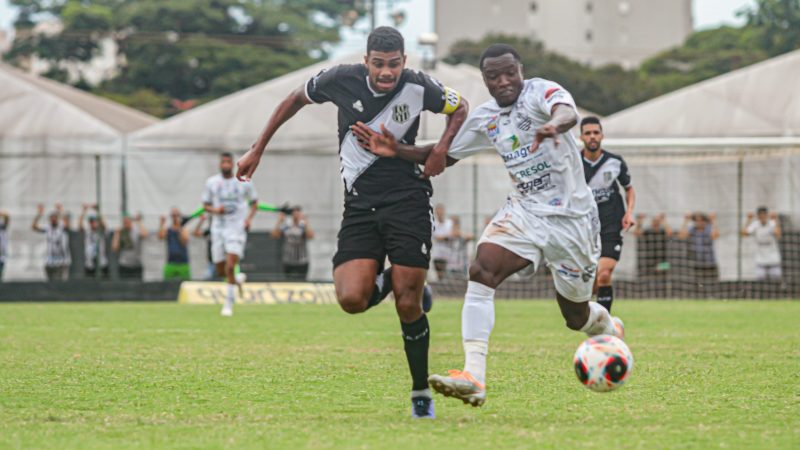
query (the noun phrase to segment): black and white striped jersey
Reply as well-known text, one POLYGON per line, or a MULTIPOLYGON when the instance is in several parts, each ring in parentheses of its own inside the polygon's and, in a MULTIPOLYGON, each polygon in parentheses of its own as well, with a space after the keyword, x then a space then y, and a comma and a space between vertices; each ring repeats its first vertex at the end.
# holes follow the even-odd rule
POLYGON ((340 65, 324 70, 309 80, 305 86, 306 97, 314 103, 333 102, 338 108, 338 128, 340 147, 341 174, 345 185, 345 205, 354 208, 373 208, 405 199, 414 192, 423 190, 432 195, 432 187, 429 181, 420 179, 421 170, 418 165, 398 158, 380 158, 360 147, 350 128, 359 120, 379 132, 381 123, 403 143, 414 144, 419 126, 419 117, 423 110, 449 114, 457 108, 461 98, 457 92, 444 86, 424 73, 408 69, 404 70, 394 91, 384 94, 375 92, 369 85, 367 67, 362 64, 340 65))
POLYGON ((603 150, 597 161, 590 161, 583 157, 583 165, 586 182, 591 189, 598 207, 598 211, 601 223, 601 235, 620 234, 622 230, 622 219, 625 213, 625 203, 619 187, 627 188, 631 186, 631 178, 627 165, 621 156, 603 150))

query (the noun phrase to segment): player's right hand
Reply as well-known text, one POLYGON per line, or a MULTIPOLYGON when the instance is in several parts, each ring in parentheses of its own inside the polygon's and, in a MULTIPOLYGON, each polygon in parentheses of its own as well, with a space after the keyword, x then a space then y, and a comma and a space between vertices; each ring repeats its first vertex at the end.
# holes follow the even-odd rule
POLYGON ((245 182, 249 182, 254 174, 260 162, 261 156, 261 152, 256 150, 256 144, 254 143, 248 151, 237 162, 237 167, 236 178, 240 181, 245 182))

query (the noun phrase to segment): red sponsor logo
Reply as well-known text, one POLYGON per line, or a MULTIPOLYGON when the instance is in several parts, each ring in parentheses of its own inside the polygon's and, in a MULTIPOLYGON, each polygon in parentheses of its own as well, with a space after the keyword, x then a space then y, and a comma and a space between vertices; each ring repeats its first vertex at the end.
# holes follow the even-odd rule
POLYGON ((547 100, 555 93, 561 89, 559 87, 555 87, 547 90, 545 94, 545 100, 547 100))

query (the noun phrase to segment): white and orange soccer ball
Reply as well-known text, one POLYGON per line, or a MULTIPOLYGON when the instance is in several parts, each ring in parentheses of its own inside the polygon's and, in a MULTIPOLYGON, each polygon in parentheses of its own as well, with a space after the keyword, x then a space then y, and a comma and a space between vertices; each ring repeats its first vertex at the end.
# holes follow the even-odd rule
POLYGON ((586 339, 577 349, 574 356, 574 366, 576 374, 580 382, 589 389, 596 392, 608 392, 622 386, 629 377, 634 363, 633 356, 627 345, 619 338, 609 335, 600 335, 586 339))

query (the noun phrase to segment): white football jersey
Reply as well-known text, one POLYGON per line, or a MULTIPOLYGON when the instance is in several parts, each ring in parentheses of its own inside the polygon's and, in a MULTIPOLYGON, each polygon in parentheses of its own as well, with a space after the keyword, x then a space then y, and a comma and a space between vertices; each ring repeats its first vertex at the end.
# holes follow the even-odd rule
POLYGON ((756 220, 747 227, 746 231, 753 236, 757 246, 755 259, 757 265, 779 265, 781 262, 781 257, 777 239, 775 235, 777 225, 774 220, 768 220, 766 224, 762 224, 760 221, 756 220))
POLYGON ((559 136, 560 144, 556 147, 552 138, 541 143, 536 151, 530 152, 536 130, 550 120, 552 108, 557 104, 565 104, 577 110, 573 98, 563 87, 551 81, 535 78, 524 81, 523 89, 516 103, 507 107, 500 107, 494 99, 484 103, 470 113, 447 154, 454 159, 461 159, 493 147, 503 159, 512 181, 514 189, 510 195, 520 200, 526 210, 539 215, 560 215, 577 217, 588 214, 595 208, 592 193, 585 182, 581 158, 580 147, 571 132, 565 132, 559 136))
POLYGON ((214 207, 224 206, 224 215, 214 215, 211 224, 211 232, 227 230, 240 230, 244 228, 244 222, 248 214, 250 203, 257 200, 257 196, 254 186, 249 182, 240 182, 235 177, 225 178, 219 173, 207 179, 202 200, 204 204, 209 204, 214 207))

